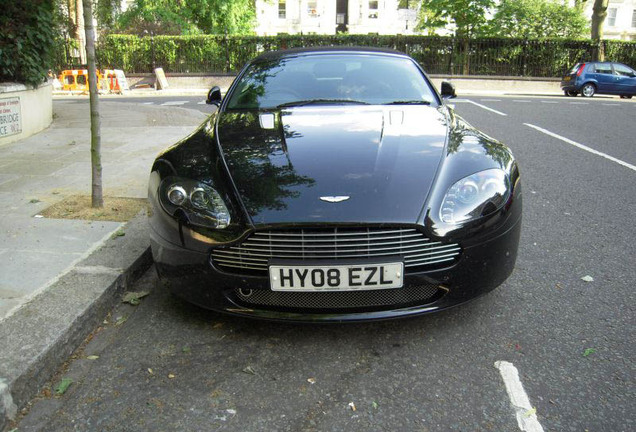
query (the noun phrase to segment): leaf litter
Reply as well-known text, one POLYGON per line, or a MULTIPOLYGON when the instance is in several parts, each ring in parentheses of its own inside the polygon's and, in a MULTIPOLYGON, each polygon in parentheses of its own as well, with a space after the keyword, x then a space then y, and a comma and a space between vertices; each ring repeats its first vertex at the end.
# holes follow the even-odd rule
POLYGON ((256 371, 250 366, 249 365, 243 369, 242 372, 253 375, 256 375, 256 371))
POLYGON ((59 395, 63 395, 68 389, 73 382, 73 380, 69 378, 63 378, 60 382, 55 388, 56 393, 59 395))
POLYGON ((596 349, 592 348, 586 348, 583 353, 583 357, 587 357, 596 352, 596 349))
POLYGON ((137 292, 127 292, 124 296, 122 300, 123 303, 128 303, 134 306, 136 306, 141 303, 140 302, 141 299, 149 295, 151 293, 148 291, 141 291, 137 292))

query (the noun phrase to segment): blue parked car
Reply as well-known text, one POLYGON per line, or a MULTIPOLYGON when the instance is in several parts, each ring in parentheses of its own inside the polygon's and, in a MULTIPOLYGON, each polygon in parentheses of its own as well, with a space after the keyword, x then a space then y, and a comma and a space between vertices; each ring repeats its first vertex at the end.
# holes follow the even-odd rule
POLYGON ((604 94, 619 95, 623 98, 630 98, 636 94, 636 71, 624 64, 612 62, 590 62, 586 63, 578 63, 562 78, 561 87, 566 96, 575 96, 579 93, 586 97, 592 97, 595 93, 604 94))

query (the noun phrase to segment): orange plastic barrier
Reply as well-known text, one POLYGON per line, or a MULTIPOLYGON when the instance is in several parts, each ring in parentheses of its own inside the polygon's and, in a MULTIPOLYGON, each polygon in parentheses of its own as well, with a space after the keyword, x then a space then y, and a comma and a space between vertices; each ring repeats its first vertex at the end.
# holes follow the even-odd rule
MULTIPOLYGON (((85 69, 75 69, 71 70, 65 70, 60 73, 59 80, 62 85, 62 90, 71 91, 88 91, 89 87, 88 80, 88 71, 85 69)), ((104 88, 104 76, 97 70, 98 88, 104 88)))

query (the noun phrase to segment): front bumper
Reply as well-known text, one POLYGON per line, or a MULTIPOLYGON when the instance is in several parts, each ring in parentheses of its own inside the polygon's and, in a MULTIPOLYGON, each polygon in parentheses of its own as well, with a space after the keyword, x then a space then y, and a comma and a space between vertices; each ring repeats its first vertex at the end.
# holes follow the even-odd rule
POLYGON ((219 270, 210 263, 210 253, 190 250, 165 240, 151 228, 151 243, 153 255, 159 274, 174 294, 190 302, 205 308, 240 316, 264 319, 312 322, 332 322, 377 320, 412 316, 437 311, 461 304, 493 290, 507 279, 513 271, 516 258, 521 226, 520 213, 517 219, 506 224, 505 230, 498 231, 496 236, 477 244, 463 248, 460 259, 449 267, 407 274, 404 278, 404 289, 419 287, 435 288, 436 293, 417 304, 405 304, 355 308, 323 309, 282 306, 271 307, 250 303, 237 289, 271 292, 268 277, 231 274, 219 270))

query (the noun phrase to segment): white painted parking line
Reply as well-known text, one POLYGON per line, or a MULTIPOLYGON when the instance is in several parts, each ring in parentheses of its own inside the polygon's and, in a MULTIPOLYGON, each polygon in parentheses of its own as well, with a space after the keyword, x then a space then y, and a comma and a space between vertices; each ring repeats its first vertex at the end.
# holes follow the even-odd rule
POLYGON ((513 102, 522 103, 531 103, 531 101, 529 100, 512 100, 513 102))
POLYGON ((189 102, 187 101, 168 101, 161 104, 163 106, 170 106, 183 105, 189 102))
POLYGON ((467 100, 467 102, 477 106, 481 108, 492 112, 502 116, 506 116, 508 115, 504 113, 493 109, 486 106, 478 103, 471 100, 467 100))
POLYGON ((502 100, 498 99, 480 99, 480 101, 485 102, 499 102, 502 100))
POLYGON ((602 105, 607 106, 620 106, 620 104, 616 103, 602 103, 602 105))
POLYGON ((570 104, 585 105, 590 104, 587 102, 569 102, 570 104))
POLYGON ((523 431, 528 432, 543 432, 544 430, 538 420, 536 415, 536 411, 531 405, 528 397, 519 378, 519 374, 517 369, 512 363, 504 361, 497 361, 494 365, 499 371, 504 382, 505 387, 514 410, 519 428, 523 431))
POLYGON ((557 104, 560 102, 556 101, 540 101, 541 103, 552 104, 557 104))
POLYGON ((154 102, 144 102, 141 104, 147 105, 154 104, 154 102))
POLYGON ((609 155, 586 146, 547 130, 537 126, 527 123, 523 123, 525 125, 555 138, 596 155, 603 157, 618 164, 628 168, 636 172, 636 166, 630 164, 626 162, 609 155))
POLYGON ((201 101, 196 104, 201 105, 207 104, 206 103, 206 101, 201 101))

